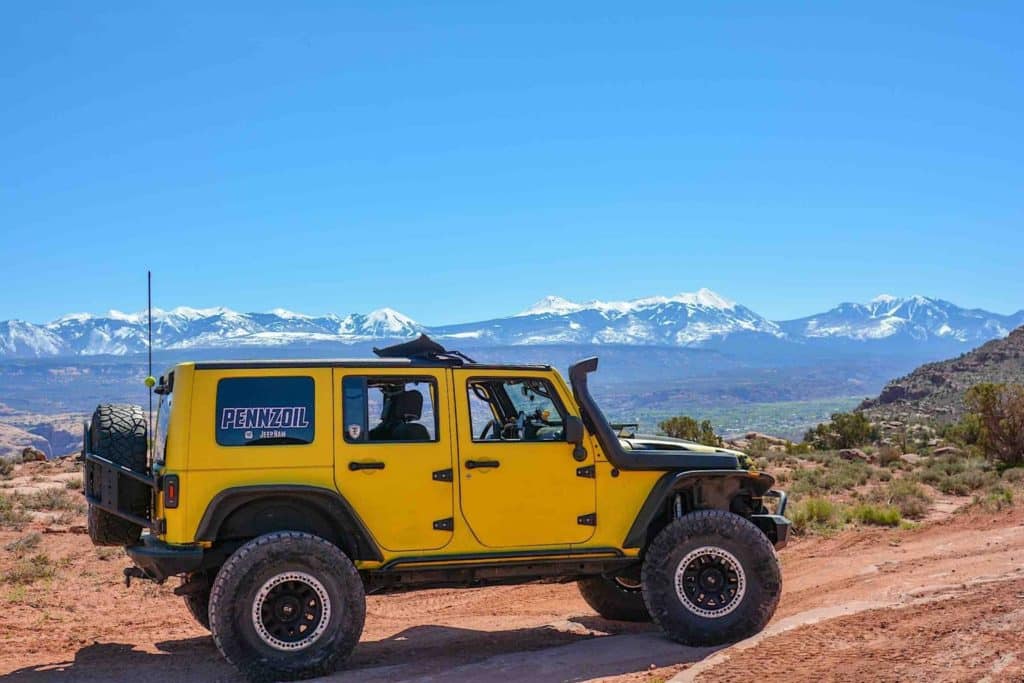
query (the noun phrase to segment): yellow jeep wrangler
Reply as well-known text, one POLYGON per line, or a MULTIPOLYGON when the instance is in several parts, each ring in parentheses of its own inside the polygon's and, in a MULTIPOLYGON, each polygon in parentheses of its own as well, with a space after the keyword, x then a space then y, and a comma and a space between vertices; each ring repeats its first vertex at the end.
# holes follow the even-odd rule
POLYGON ((181 576, 178 592, 198 622, 210 629, 221 653, 250 679, 296 679, 329 673, 343 662, 358 642, 365 621, 365 594, 440 587, 576 580, 586 602, 607 619, 655 621, 673 640, 692 645, 713 645, 744 638, 762 629, 775 611, 782 586, 775 550, 786 543, 785 494, 772 489, 773 478, 749 468, 744 454, 662 437, 623 436, 608 423, 588 390, 587 376, 597 368, 596 357, 571 366, 569 387, 550 366, 484 364, 423 338, 376 351, 378 359, 197 362, 179 364, 159 379, 156 427, 150 448, 145 415, 138 406, 101 405, 87 424, 83 454, 90 537, 97 545, 124 545, 133 563, 124 576, 158 581, 181 576))

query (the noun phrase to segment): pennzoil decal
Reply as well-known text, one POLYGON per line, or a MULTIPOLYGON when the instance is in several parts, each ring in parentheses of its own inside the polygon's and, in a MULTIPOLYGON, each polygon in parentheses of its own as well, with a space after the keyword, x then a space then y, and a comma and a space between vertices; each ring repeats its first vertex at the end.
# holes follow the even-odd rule
POLYGON ((278 407, 230 407, 221 409, 220 430, 239 430, 272 429, 282 430, 293 429, 304 429, 310 426, 307 416, 307 406, 282 406, 278 407))

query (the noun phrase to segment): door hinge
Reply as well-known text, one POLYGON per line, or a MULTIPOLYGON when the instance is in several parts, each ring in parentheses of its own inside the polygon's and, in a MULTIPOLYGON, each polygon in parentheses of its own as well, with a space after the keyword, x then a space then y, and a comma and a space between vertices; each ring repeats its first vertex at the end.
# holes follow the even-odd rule
POLYGON ((452 531, 454 527, 454 522, 453 518, 449 517, 444 519, 438 520, 433 522, 433 529, 436 530, 448 531, 452 531))
POLYGON ((588 513, 590 514, 581 515, 577 517, 577 521, 578 525, 589 526, 596 526, 597 520, 596 513, 588 513))
POLYGON ((585 466, 576 468, 576 476, 586 478, 596 478, 596 469, 595 465, 589 465, 585 466))
POLYGON ((450 467, 449 469, 440 470, 432 472, 432 478, 434 481, 453 482, 453 471, 450 467))

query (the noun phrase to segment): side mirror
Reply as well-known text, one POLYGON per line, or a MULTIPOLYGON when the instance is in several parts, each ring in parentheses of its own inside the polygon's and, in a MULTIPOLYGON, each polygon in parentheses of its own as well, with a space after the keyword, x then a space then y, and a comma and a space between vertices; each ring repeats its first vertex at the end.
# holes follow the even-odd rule
POLYGON ((582 421, 579 417, 570 415, 566 417, 564 424, 564 429, 565 441, 572 444, 580 445, 583 443, 584 429, 582 421))
POLYGON ((573 457, 577 462, 581 462, 587 459, 587 452, 583 445, 584 439, 584 428, 582 420, 578 417, 574 416, 567 416, 564 423, 564 431, 565 439, 569 444, 574 444, 573 457))

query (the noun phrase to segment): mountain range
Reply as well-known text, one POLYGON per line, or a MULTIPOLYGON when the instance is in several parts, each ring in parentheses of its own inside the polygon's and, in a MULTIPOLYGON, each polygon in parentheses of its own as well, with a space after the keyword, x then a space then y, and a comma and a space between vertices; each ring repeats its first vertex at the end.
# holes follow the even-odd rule
MULTIPOLYGON (((620 345, 711 349, 787 347, 798 352, 802 349, 869 349, 880 354, 890 349, 927 348, 930 354, 968 349, 989 340, 1006 336, 1010 330, 1024 324, 1024 310, 1008 315, 961 307, 944 300, 918 296, 904 298, 882 295, 866 303, 843 303, 828 311, 796 320, 773 321, 706 288, 697 292, 620 301, 575 302, 551 295, 516 315, 453 325, 425 326, 392 309, 384 308, 364 314, 310 316, 281 309, 260 313, 241 313, 223 307, 202 309, 183 307, 153 311, 154 348, 182 351, 244 347, 299 348, 342 344, 349 345, 406 338, 424 332, 455 348, 544 345, 620 345)), ((0 322, 0 359, 90 356, 126 356, 145 352, 147 345, 147 314, 111 311, 103 315, 71 314, 42 325, 13 319, 0 322)))

